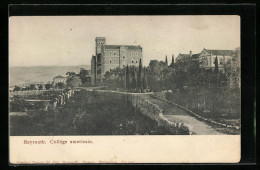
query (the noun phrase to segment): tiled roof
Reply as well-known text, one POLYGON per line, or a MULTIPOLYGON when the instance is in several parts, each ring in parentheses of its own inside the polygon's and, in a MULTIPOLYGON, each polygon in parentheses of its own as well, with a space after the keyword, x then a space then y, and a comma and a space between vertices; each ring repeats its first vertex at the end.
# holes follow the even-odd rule
POLYGON ((180 55, 185 58, 187 58, 191 56, 188 54, 178 54, 180 55))
POLYGON ((212 53, 212 55, 222 55, 229 56, 233 54, 234 54, 235 51, 233 50, 218 50, 204 49, 210 53, 212 53))
POLYGON ((193 58, 195 59, 199 57, 200 54, 193 54, 192 57, 193 58))
POLYGON ((140 49, 143 47, 139 46, 127 45, 105 45, 105 48, 108 49, 120 49, 121 46, 127 47, 129 49, 140 49))

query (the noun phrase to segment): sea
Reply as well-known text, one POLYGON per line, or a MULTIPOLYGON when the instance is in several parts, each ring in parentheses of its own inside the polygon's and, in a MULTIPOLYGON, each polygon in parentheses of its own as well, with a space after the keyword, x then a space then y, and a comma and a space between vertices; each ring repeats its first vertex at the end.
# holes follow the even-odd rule
POLYGON ((91 66, 87 65, 77 65, 75 66, 35 66, 19 67, 17 66, 13 67, 9 67, 9 87, 15 86, 16 85, 20 85, 38 82, 49 83, 47 82, 52 82, 54 77, 60 75, 65 77, 67 72, 74 72, 77 74, 79 73, 81 68, 83 68, 87 70, 91 70, 91 66))

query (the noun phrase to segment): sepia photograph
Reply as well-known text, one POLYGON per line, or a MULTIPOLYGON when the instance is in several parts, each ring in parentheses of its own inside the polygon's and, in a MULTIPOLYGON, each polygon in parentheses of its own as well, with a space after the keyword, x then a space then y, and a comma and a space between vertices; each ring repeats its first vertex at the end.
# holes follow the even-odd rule
MULTIPOLYGON (((11 154, 21 145, 43 145, 47 143, 64 145, 74 143, 93 145, 98 144, 99 136, 103 142, 115 137, 130 141, 132 135, 147 141, 148 136, 166 140, 160 144, 170 146, 169 140, 180 144, 183 139, 187 142, 194 136, 204 136, 205 142, 215 136, 226 136, 225 141, 232 143, 228 137, 241 136, 241 80, 240 17, 236 15, 164 15, 139 16, 13 16, 9 18, 9 134, 12 139, 19 138, 22 144, 18 144, 11 140, 10 146, 11 154), (97 138, 84 138, 84 140, 59 140, 63 137, 75 138, 84 136, 97 138)), ((62 163, 60 162, 32 162, 21 159, 18 152, 12 157, 13 163, 62 163)), ((235 157, 233 161, 239 161, 240 152, 239 147, 239 141, 234 143, 235 151, 235 157)), ((139 162, 130 156, 122 160, 131 161, 127 163, 139 162)), ((212 153, 216 153, 226 147, 218 146, 212 153)), ((165 162, 160 159, 156 160, 151 158, 151 162, 165 162)), ((184 158, 179 159, 173 158, 178 162, 183 162, 184 158)), ((165 161, 171 161, 169 156, 165 161)), ((207 162, 212 160, 198 160, 207 162)))
POLYGON ((207 135, 240 134, 240 116, 241 112, 240 93, 240 21, 238 16, 108 16, 56 17, 10 17, 10 48, 9 67, 10 132, 10 136, 87 135, 207 135))

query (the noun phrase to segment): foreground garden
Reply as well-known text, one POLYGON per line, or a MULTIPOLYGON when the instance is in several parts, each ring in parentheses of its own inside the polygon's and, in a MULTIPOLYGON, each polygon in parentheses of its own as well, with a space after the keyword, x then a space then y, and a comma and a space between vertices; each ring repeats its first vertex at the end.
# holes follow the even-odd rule
POLYGON ((156 135, 173 134, 157 124, 157 122, 147 117, 130 105, 127 104, 125 97, 120 97, 115 95, 98 93, 94 92, 90 93, 86 91, 82 90, 75 93, 74 97, 69 101, 63 107, 58 109, 52 108, 47 111, 31 111, 27 112, 27 116, 10 116, 10 135, 17 136, 22 136, 61 135, 156 135))

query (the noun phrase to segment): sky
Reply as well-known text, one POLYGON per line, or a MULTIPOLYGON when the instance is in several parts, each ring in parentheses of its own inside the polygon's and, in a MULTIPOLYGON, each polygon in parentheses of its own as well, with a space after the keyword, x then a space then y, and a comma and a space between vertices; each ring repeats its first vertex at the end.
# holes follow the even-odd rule
POLYGON ((188 54, 191 50, 193 54, 201 52, 204 48, 209 49, 221 49, 232 50, 240 46, 240 17, 234 15, 198 16, 163 15, 159 16, 17 16, 9 18, 9 66, 49 66, 58 65, 62 66, 77 65, 91 65, 91 58, 95 53, 95 37, 106 37, 106 44, 111 45, 141 45, 143 48, 143 60, 144 65, 148 65, 150 60, 165 60, 165 56, 168 56, 169 63, 173 54, 176 59, 179 53, 188 54))

